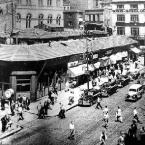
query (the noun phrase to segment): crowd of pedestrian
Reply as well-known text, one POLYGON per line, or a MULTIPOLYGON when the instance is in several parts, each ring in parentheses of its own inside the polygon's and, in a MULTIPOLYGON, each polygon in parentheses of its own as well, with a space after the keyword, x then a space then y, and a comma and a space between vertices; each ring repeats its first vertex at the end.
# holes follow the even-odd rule
POLYGON ((5 100, 3 96, 2 95, 1 104, 1 110, 4 111, 5 111, 6 108, 5 107, 6 102, 8 105, 8 110, 4 116, 2 116, 1 120, 2 128, 2 132, 5 132, 9 127, 10 129, 13 123, 11 117, 16 115, 18 119, 17 121, 25 119, 24 118, 23 113, 24 109, 27 110, 29 110, 30 100, 29 98, 24 95, 23 96, 19 95, 16 100, 16 102, 13 98, 13 97, 10 98, 6 100, 6 98, 5 100))

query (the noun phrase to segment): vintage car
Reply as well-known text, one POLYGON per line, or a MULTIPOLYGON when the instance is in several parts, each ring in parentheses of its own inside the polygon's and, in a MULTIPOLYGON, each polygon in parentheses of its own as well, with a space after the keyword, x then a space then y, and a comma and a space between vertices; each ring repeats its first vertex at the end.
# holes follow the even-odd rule
POLYGON ((130 86, 128 93, 125 98, 126 101, 136 101, 141 98, 144 92, 143 86, 140 84, 134 84, 130 86))
POLYGON ((102 97, 108 97, 113 94, 116 93, 117 89, 118 89, 118 85, 116 84, 116 80, 114 80, 112 81, 104 84, 104 85, 101 90, 101 93, 102 97))
POLYGON ((101 94, 101 90, 99 89, 100 90, 94 89, 90 89, 88 90, 84 90, 84 93, 83 93, 78 101, 78 105, 83 106, 81 105, 87 106, 91 106, 96 103, 97 97, 99 96, 100 98, 101 94))
POLYGON ((119 88, 123 87, 129 84, 130 81, 130 77, 127 75, 121 75, 117 80, 117 84, 119 88))

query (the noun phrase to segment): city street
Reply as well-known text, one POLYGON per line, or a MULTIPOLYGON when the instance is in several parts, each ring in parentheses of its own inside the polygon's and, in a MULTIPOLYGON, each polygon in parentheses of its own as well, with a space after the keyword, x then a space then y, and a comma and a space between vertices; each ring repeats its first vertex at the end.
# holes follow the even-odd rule
MULTIPOLYGON (((66 113, 66 119, 61 120, 57 117, 48 118, 43 120, 37 120, 37 119, 31 122, 26 124, 23 126, 23 130, 1 141, 2 144, 16 144, 20 145, 22 144, 33 145, 37 144, 58 145, 94 145, 99 144, 99 139, 101 132, 101 131, 105 129, 102 127, 103 123, 102 118, 103 118, 103 114, 102 110, 95 109, 95 105, 91 107, 77 107, 70 110, 66 113), (69 133, 69 124, 72 119, 74 122, 76 131, 75 140, 70 140, 68 139, 69 133)), ((125 102, 124 100, 125 94, 126 94, 129 87, 133 82, 132 82, 127 86, 123 88, 119 89, 118 88, 118 92, 108 98, 103 98, 102 103, 101 101, 102 106, 103 106, 107 105, 109 109, 109 126, 107 130, 106 129, 108 139, 107 140, 106 144, 109 145, 116 145, 120 134, 120 131, 125 131, 126 133, 129 127, 132 122, 133 116, 133 110, 136 106, 139 113, 139 116, 142 123, 143 124, 138 124, 138 128, 145 125, 144 113, 145 107, 145 97, 144 95, 141 99, 134 103, 132 102, 125 102), (115 115, 118 106, 120 106, 122 110, 123 114, 123 123, 115 122, 115 115)))

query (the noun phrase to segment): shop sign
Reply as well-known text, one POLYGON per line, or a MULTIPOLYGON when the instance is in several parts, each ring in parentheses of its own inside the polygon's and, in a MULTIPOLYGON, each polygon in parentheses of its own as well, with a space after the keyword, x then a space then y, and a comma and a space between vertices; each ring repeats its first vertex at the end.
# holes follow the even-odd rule
POLYGON ((132 12, 143 13, 145 12, 145 9, 117 9, 112 11, 115 13, 115 12, 118 13, 128 13, 132 12))
POLYGON ((78 61, 73 61, 75 62, 69 62, 68 64, 68 68, 77 66, 78 65, 78 61))
POLYGON ((112 54, 112 50, 108 50, 107 52, 106 50, 106 55, 108 55, 112 54))
POLYGON ((93 54, 93 59, 97 59, 98 58, 98 54, 93 54))

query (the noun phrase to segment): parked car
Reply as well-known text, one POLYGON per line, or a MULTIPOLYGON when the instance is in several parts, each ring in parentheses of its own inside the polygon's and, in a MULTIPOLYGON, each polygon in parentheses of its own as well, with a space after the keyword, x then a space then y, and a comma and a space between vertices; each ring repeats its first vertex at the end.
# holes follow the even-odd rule
POLYGON ((84 92, 81 96, 81 97, 78 101, 78 105, 83 106, 81 105, 87 106, 91 106, 96 103, 97 97, 99 96, 100 98, 101 94, 101 90, 99 89, 100 90, 94 89, 90 89, 88 90, 84 90, 84 92))
POLYGON ((103 97, 108 97, 113 94, 116 93, 116 92, 118 88, 118 84, 117 86, 116 80, 114 80, 111 82, 105 83, 102 89, 101 88, 102 96, 103 97))
POLYGON ((130 80, 129 76, 127 75, 121 75, 119 79, 117 80, 117 84, 119 88, 122 87, 123 87, 129 84, 130 80))
POLYGON ((143 86, 140 84, 134 84, 130 86, 127 96, 125 98, 126 101, 136 101, 141 98, 144 92, 143 86))

